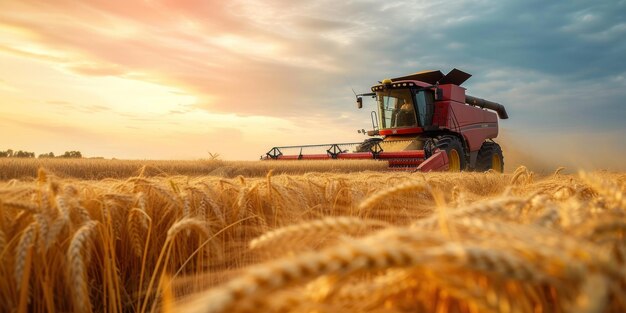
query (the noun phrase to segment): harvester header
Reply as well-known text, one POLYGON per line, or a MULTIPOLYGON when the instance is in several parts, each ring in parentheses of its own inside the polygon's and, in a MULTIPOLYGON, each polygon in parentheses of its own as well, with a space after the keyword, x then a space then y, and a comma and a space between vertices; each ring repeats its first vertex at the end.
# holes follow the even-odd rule
POLYGON ((491 170, 502 172, 504 163, 501 147, 492 140, 498 135, 498 118, 507 119, 508 115, 503 105, 495 102, 468 95, 462 85, 471 75, 458 69, 454 69, 445 75, 440 71, 424 71, 400 77, 383 80, 371 87, 371 92, 356 95, 358 108, 363 108, 363 97, 373 99, 374 109, 371 113, 372 121, 372 129, 364 133, 372 137, 362 142, 356 143, 274 147, 261 159, 270 160, 343 159, 370 159, 385 160, 389 162, 390 169, 403 170, 436 171, 447 170, 451 171, 472 170, 482 171, 491 170), (286 150, 298 150, 298 154, 285 154, 286 150), (320 151, 308 153, 316 149, 320 151))

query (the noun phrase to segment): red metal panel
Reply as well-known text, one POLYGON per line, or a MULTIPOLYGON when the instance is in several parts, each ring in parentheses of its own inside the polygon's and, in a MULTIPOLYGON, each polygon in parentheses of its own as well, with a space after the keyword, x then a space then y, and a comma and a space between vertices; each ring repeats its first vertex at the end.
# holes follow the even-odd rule
MULTIPOLYGON (((277 159, 282 160, 298 160, 299 158, 299 156, 297 155, 281 155, 280 157, 279 155, 277 159)), ((270 160, 272 160, 271 158, 270 160)))
MULTIPOLYGON (((466 126, 471 124, 482 123, 497 123, 498 119, 496 113, 462 103, 449 102, 449 110, 454 110, 454 115, 460 127, 466 126)), ((451 120, 453 116, 449 116, 451 120)), ((450 112, 449 115, 453 115, 450 112)))
POLYGON ((421 133, 423 132, 423 128, 419 127, 412 127, 410 128, 405 128, 387 129, 383 129, 379 131, 379 134, 382 135, 411 134, 416 134, 421 133))
POLYGON ((388 171, 397 172, 413 172, 415 171, 415 167, 409 166, 402 166, 400 167, 390 167, 389 166, 388 171))
MULTIPOLYGON (((498 119, 496 113, 472 106, 458 103, 450 103, 449 109, 454 111, 454 114, 449 114, 450 122, 451 123, 453 115, 455 117, 461 132, 468 144, 470 152, 478 150, 484 141, 489 138, 496 138, 498 131, 497 125, 498 119)), ((453 128, 449 128, 456 131, 458 131, 453 128)))
POLYGON ((479 150, 485 140, 489 138, 496 138, 498 131, 498 127, 486 127, 484 128, 474 128, 462 131, 463 136, 467 142, 469 147, 470 151, 475 151, 479 150))
POLYGON ((448 119, 449 121, 448 115, 449 101, 438 101, 436 102, 435 103, 435 108, 434 112, 432 125, 437 126, 444 128, 449 128, 448 125, 448 119))
POLYGON ((449 101, 440 103, 441 106, 446 106, 447 120, 445 127, 455 132, 460 132, 468 143, 470 151, 475 151, 479 149, 483 142, 487 139, 496 137, 498 133, 498 129, 497 125, 498 119, 496 113, 462 103, 458 103, 449 101))
POLYGON ((418 166, 417 170, 422 172, 439 171, 446 171, 449 167, 449 163, 447 155, 444 151, 439 150, 426 160, 418 166))
POLYGON ((370 152, 358 152, 356 153, 342 153, 337 156, 338 159, 373 159, 373 154, 370 152))
POLYGON ((446 84, 444 85, 440 85, 439 87, 443 92, 443 96, 442 100, 446 100, 453 101, 461 103, 465 103, 465 88, 456 85, 450 84, 446 84))
POLYGON ((381 159, 401 159, 420 158, 424 158, 424 151, 422 150, 410 150, 412 151, 408 151, 386 152, 382 152, 377 156, 381 159))
POLYGON ((416 167, 424 161, 423 159, 389 159, 388 162, 390 167, 396 166, 403 166, 408 167, 408 166, 412 167, 416 167))

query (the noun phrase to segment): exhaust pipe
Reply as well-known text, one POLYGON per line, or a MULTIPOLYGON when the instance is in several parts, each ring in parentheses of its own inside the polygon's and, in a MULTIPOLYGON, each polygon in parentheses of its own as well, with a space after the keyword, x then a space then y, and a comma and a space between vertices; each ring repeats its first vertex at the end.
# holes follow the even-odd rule
POLYGON ((483 108, 490 109, 497 112, 499 118, 504 119, 508 119, 508 115, 504 106, 498 103, 475 97, 468 95, 467 94, 465 98, 466 103, 483 108))

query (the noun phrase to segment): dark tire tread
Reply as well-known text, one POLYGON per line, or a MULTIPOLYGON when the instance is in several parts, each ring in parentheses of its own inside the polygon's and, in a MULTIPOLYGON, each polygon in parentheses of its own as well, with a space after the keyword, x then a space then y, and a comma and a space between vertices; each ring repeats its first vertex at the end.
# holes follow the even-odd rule
POLYGON ((458 155, 459 153, 461 171, 465 170, 467 162, 465 152, 462 141, 458 137, 450 135, 442 135, 432 139, 432 143, 426 145, 431 147, 427 151, 426 156, 429 157, 433 154, 437 147, 438 149, 445 151, 449 156, 449 151, 456 148, 458 155))
POLYGON ((504 159, 501 147, 497 143, 489 141, 485 141, 481 147, 478 153, 475 170, 480 172, 484 172, 492 169, 492 156, 497 153, 500 157, 502 168, 503 171, 504 167, 504 159))

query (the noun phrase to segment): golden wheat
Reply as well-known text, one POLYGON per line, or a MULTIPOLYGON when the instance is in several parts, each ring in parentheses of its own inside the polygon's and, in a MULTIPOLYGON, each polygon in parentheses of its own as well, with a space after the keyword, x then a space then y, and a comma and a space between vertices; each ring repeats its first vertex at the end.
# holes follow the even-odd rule
POLYGON ((4 254, 4 251, 7 245, 6 237, 5 233, 1 230, 0 231, 0 255, 4 254))
MULTIPOLYGON (((191 160, 187 161, 179 160, 174 161, 164 160, 115 160, 93 159, 30 159, 0 158, 0 180, 21 179, 34 179, 40 176, 38 170, 43 167, 49 172, 44 175, 68 178, 76 178, 92 180, 111 178, 125 179, 129 177, 162 177, 175 175, 198 176, 214 176, 232 178, 242 175, 256 177, 265 177, 270 170, 275 174, 302 174, 312 172, 320 172, 347 173, 357 171, 386 171, 387 163, 370 160, 338 160, 338 162, 312 161, 302 161, 298 162, 273 160, 266 162, 244 161, 200 160, 191 160)), ((42 177, 44 181, 48 177, 42 177)))
POLYGON ((374 220, 364 220, 359 218, 343 217, 321 219, 289 226, 272 231, 267 232, 261 236, 250 241, 250 248, 255 249, 271 246, 275 246, 279 247, 284 245, 286 240, 301 240, 306 237, 310 238, 315 237, 327 236, 332 235, 333 232, 343 234, 351 234, 355 232, 375 229, 381 227, 386 227, 391 226, 387 223, 374 220))
POLYGON ((559 169, 552 175, 538 177, 527 168, 518 168, 513 174, 479 173, 446 173, 360 172, 369 165, 328 162, 310 167, 319 173, 307 173, 306 164, 277 162, 233 163, 212 161, 145 163, 137 161, 84 162, 35 163, 57 167, 52 170, 26 171, 23 163, 1 174, 15 175, 0 182, 0 275, 11 278, 0 282, 0 311, 64 311, 138 312, 176 310, 180 311, 357 312, 622 312, 626 310, 626 277, 625 206, 626 174, 601 172, 570 175, 559 169), (98 177, 118 177, 96 181, 79 180, 67 177, 98 177))
POLYGON ((36 221, 29 224, 20 237, 19 242, 16 249, 16 257, 15 270, 14 270, 17 289, 21 289, 23 280, 25 266, 28 261, 27 255, 34 245, 35 238, 37 235, 38 225, 36 221))
POLYGON ((179 233, 184 230, 193 230, 197 232, 205 237, 209 236, 209 232, 204 221, 194 219, 190 218, 184 218, 171 226, 167 232, 167 238, 172 239, 179 233))
POLYGON ((69 280, 72 284, 72 288, 74 308, 74 312, 91 312, 91 307, 87 277, 87 265, 85 260, 91 258, 85 255, 89 255, 91 250, 88 242, 94 234, 96 230, 97 222, 91 221, 78 229, 72 238, 67 253, 67 258, 69 263, 68 270, 69 280))
POLYGON ((132 208, 128 215, 127 224, 127 229, 130 239, 132 246, 133 251, 137 257, 142 257, 144 252, 145 240, 146 239, 142 237, 147 233, 150 221, 150 219, 142 209, 136 208, 132 208))

